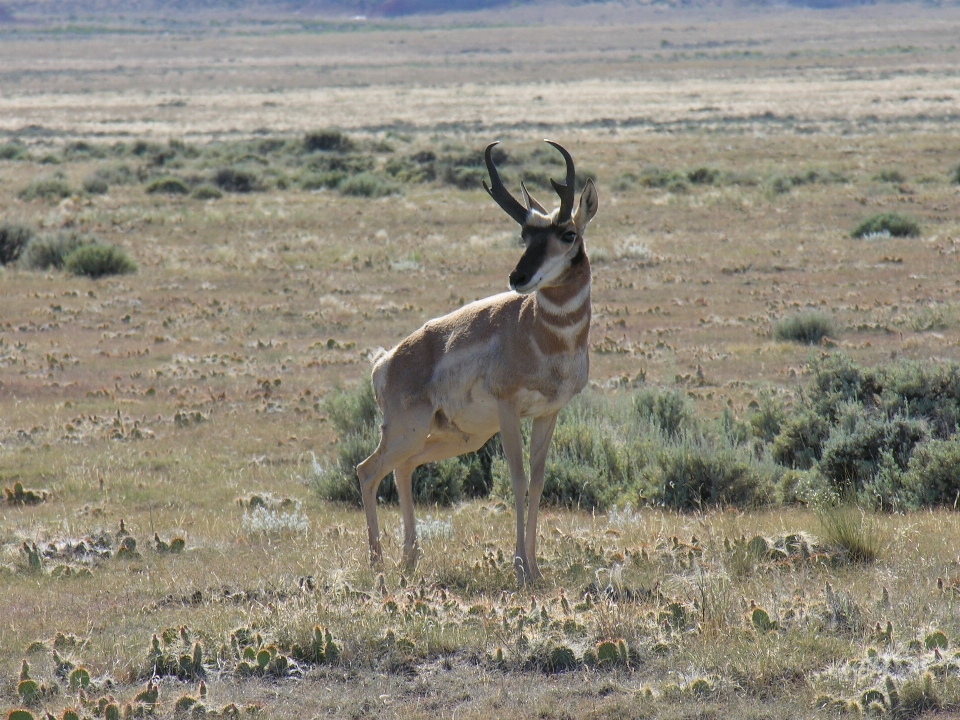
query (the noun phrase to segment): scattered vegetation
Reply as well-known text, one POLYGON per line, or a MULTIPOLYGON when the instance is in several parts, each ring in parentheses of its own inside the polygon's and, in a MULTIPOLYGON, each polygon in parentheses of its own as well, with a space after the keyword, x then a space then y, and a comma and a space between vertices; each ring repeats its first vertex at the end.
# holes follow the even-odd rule
POLYGON ((41 234, 30 241, 23 252, 19 263, 27 269, 35 270, 52 269, 62 269, 68 256, 81 247, 98 242, 95 237, 68 230, 62 230, 57 232, 41 234))
POLYGON ((174 176, 164 176, 153 180, 145 186, 145 191, 151 194, 160 193, 172 195, 185 195, 190 193, 190 186, 182 179, 174 176))
POLYGON ((20 198, 28 201, 38 199, 50 201, 63 199, 72 195, 73 191, 66 179, 60 175, 46 178, 40 178, 33 181, 18 194, 20 198))
POLYGON ((129 274, 137 271, 137 266, 125 251, 120 247, 98 243, 90 243, 79 247, 64 258, 64 268, 72 274, 85 276, 94 279, 110 275, 129 274))
POLYGON ((916 237, 921 233, 918 221, 911 217, 894 213, 882 213, 868 217, 857 226, 852 233, 853 238, 871 239, 875 237, 916 237))
POLYGON ((18 223, 6 221, 0 223, 0 265, 6 265, 17 261, 34 236, 33 230, 28 226, 18 223))
POLYGON ((774 326, 774 336, 778 341, 787 342, 794 342, 811 345, 819 344, 824 338, 836 337, 836 326, 831 316, 819 311, 810 310, 778 321, 774 326))

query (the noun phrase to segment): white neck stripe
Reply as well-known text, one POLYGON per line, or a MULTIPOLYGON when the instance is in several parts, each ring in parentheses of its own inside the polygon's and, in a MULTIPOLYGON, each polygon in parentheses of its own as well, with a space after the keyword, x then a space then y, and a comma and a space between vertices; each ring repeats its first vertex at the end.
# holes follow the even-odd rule
POLYGON ((557 304, 549 300, 540 292, 536 292, 536 299, 539 306, 547 313, 551 315, 565 315, 575 311, 579 310, 590 296, 591 286, 589 281, 585 287, 574 296, 561 304, 557 304))

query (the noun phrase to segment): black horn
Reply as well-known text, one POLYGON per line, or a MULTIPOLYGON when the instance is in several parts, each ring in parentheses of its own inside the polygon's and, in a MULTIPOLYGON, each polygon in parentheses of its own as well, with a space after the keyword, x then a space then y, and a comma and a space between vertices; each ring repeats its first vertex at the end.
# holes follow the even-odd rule
POLYGON ((568 151, 557 143, 549 140, 544 140, 549 144, 558 150, 562 155, 566 164, 566 180, 564 184, 561 184, 551 178, 551 183, 561 200, 561 204, 557 220, 559 222, 569 221, 572 217, 572 213, 575 200, 575 169, 573 160, 568 151))
POLYGON ((494 147, 499 143, 494 141, 486 147, 484 154, 485 163, 489 173, 492 187, 488 187, 484 180, 482 185, 490 195, 505 212, 518 223, 524 225, 528 216, 528 210, 518 201, 512 195, 505 187, 493 162, 491 154, 494 147))

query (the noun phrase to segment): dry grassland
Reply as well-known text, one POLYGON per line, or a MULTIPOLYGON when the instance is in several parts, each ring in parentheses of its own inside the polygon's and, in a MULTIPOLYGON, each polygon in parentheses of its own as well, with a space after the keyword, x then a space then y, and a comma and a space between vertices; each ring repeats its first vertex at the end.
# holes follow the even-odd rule
MULTIPOLYGON (((361 513, 320 501, 311 485, 313 458, 327 458, 335 445, 321 400, 367 374, 370 350, 393 344, 427 319, 502 289, 518 255, 512 224, 481 190, 408 183, 399 195, 370 199, 290 187, 202 200, 148 193, 137 183, 53 201, 18 199, 29 182, 61 170, 73 188, 107 160, 62 157, 65 143, 182 139, 197 146, 249 138, 300 138, 306 130, 339 125, 360 143, 385 143, 375 162, 441 148, 477 153, 493 138, 530 157, 544 134, 563 143, 598 181, 602 208, 587 237, 594 270, 591 391, 608 394, 644 383, 682 388, 706 417, 728 407, 741 418, 764 390, 790 399, 804 382, 811 356, 840 349, 864 364, 896 357, 960 359, 960 283, 954 267, 960 242, 955 172, 960 160, 957 9, 885 6, 824 13, 781 9, 697 17, 677 11, 616 16, 584 33, 580 8, 554 26, 496 27, 502 15, 476 16, 482 27, 384 27, 371 32, 73 36, 21 31, 0 41, 0 131, 23 138, 33 159, 0 161, 0 217, 42 229, 75 228, 124 247, 140 265, 138 274, 92 281, 55 272, 0 267, 0 486, 46 489, 50 497, 33 507, 0 502, 0 707, 18 707, 18 673, 23 658, 49 690, 41 705, 52 713, 109 695, 136 715, 152 704, 134 700, 156 669, 150 638, 165 629, 187 627, 185 643, 174 632, 162 652, 179 656, 200 641, 205 667, 162 678, 155 714, 164 718, 205 679, 207 711, 277 717, 795 717, 895 711, 887 676, 913 715, 957 702, 957 521, 950 512, 846 519, 881 548, 876 563, 837 565, 817 548, 824 519, 806 508, 679 515, 650 509, 607 516, 548 509, 542 521, 544 583, 518 590, 510 566, 512 512, 499 500, 423 509, 425 561, 411 578, 391 564, 381 580, 368 569, 361 513), (243 677, 243 643, 287 654, 311 645, 314 625, 329 629, 340 654, 301 661, 287 677, 243 677), (809 308, 832 315, 840 331, 826 346, 811 348, 773 339, 773 323, 809 308), (921 223, 920 237, 852 239, 853 227, 879 211, 910 214, 921 223), (735 543, 759 535, 783 545, 797 532, 808 550, 769 555, 735 543), (58 679, 53 647, 62 661, 89 669, 92 684, 83 694, 58 679), (673 187, 647 187, 650 165, 680 175, 673 187), (613 640, 616 657, 585 665, 578 660, 613 640), (136 552, 117 558, 120 525, 137 540, 136 552), (719 171, 711 185, 682 179, 697 167, 719 171), (562 670, 560 646, 574 652, 577 669, 562 670), (47 550, 36 569, 23 543, 47 550), (111 557, 99 557, 89 539, 110 542, 111 557), (184 552, 163 552, 162 542, 184 538, 184 552), (249 505, 251 493, 265 497, 266 512, 249 505)), ((385 554, 399 559, 399 514, 387 508, 385 554)))

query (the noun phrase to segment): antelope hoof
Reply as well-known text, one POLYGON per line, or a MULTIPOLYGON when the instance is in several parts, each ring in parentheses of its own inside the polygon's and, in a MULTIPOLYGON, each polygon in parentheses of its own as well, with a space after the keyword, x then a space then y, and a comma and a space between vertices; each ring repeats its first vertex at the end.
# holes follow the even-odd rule
POLYGON ((411 572, 416 569, 421 554, 419 546, 416 545, 412 547, 404 549, 403 558, 403 567, 406 572, 411 572))
POLYGON ((382 547, 379 541, 371 542, 369 552, 370 562, 371 568, 378 570, 382 569, 383 561, 382 547))

